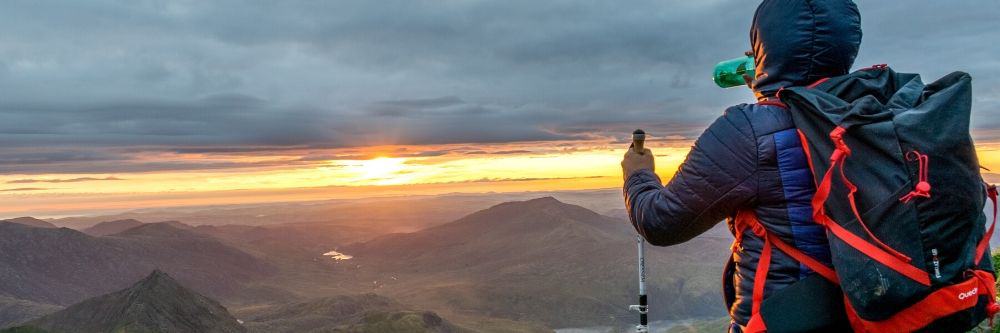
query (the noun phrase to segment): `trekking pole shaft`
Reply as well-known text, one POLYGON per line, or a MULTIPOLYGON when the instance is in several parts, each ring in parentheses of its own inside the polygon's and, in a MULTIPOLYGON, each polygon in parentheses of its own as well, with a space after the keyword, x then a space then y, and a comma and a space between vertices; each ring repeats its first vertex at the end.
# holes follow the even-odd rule
POLYGON ((645 286, 645 278, 646 280, 645 271, 644 248, 644 241, 641 235, 637 235, 638 262, 639 280, 639 304, 640 326, 644 327, 648 325, 648 320, 647 316, 648 312, 647 297, 645 286))

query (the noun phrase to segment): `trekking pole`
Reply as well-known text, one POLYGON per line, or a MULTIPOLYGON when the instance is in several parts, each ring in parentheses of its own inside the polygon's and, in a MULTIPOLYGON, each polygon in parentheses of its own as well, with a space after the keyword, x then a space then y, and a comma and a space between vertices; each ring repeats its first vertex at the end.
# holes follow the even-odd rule
MULTIPOLYGON (((647 296, 645 288, 645 271, 644 248, 644 241, 641 235, 637 235, 636 240, 638 252, 639 293, 639 305, 629 305, 630 311, 637 311, 639 314, 640 323, 636 326, 635 333, 645 333, 649 332, 648 327, 648 320, 647 316, 648 312, 647 300, 647 296)), ((639 154, 643 154, 644 148, 645 133, 642 129, 638 129, 633 132, 633 138, 632 149, 639 154)))
POLYGON ((647 298, 645 287, 645 271, 644 248, 644 241, 641 235, 637 235, 636 239, 638 251, 639 292, 639 305, 630 305, 630 311, 637 311, 639 314, 640 323, 636 327, 635 333, 648 333, 648 320, 647 315, 648 313, 647 298))

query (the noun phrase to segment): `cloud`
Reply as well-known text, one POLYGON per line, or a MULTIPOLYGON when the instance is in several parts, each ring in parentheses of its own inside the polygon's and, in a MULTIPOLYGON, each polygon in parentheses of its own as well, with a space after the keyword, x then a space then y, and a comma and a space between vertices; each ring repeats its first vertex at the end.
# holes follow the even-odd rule
POLYGON ((528 154, 533 153, 533 151, 527 150, 509 150, 491 151, 476 150, 472 151, 468 151, 463 154, 470 155, 502 155, 523 154, 528 154))
POLYGON ((487 177, 476 179, 448 182, 444 182, 428 183, 431 184, 444 184, 467 183, 484 183, 507 182, 523 182, 534 181, 557 180, 569 180, 592 179, 606 178, 610 176, 593 175, 595 176, 562 177, 509 177, 511 178, 503 177, 495 177, 493 178, 487 177))
POLYGON ((369 113, 374 116, 395 117, 434 116, 469 116, 484 115, 500 111, 501 107, 495 106, 483 105, 468 103, 456 97, 445 97, 425 99, 409 100, 384 101, 373 104, 369 109, 369 113))
MULTIPOLYGON (((242 167, 245 163, 137 163, 134 152, 270 154, 279 151, 401 144, 498 143, 555 140, 623 139, 638 126, 659 137, 694 138, 729 105, 751 101, 751 94, 743 88, 718 90, 708 77, 714 62, 736 56, 748 48, 748 28, 756 2, 734 0, 671 2, 640 0, 623 7, 619 2, 539 1, 295 1, 289 2, 185 1, 165 3, 66 0, 54 2, 19 2, 6 4, 0 19, 0 113, 0 172, 30 171, 39 166, 66 165, 68 169, 143 171, 170 169, 242 167)), ((974 127, 984 131, 999 127, 1000 103, 1000 69, 995 58, 1000 46, 981 42, 1000 39, 995 23, 1000 3, 969 0, 949 1, 916 0, 904 2, 860 1, 865 37, 857 67, 888 62, 900 71, 921 72, 928 82, 953 70, 966 70, 975 76, 974 127)))
POLYGON ((471 182, 509 182, 528 181, 551 180, 561 180, 584 179, 592 179, 605 178, 609 176, 603 176, 597 175, 595 176, 566 177, 533 177, 511 178, 484 178, 468 181, 471 182))
POLYGON ((73 183, 78 182, 101 181, 118 181, 126 179, 110 176, 108 177, 99 178, 97 177, 83 177, 63 179, 20 179, 8 181, 5 183, 10 184, 18 184, 41 183, 73 183))
POLYGON ((0 188, 0 192, 20 192, 35 191, 50 190, 51 188, 28 187, 23 187, 21 188, 1 189, 0 188))
POLYGON ((250 168, 282 167, 308 164, 293 157, 277 157, 264 160, 244 159, 239 155, 228 158, 200 158, 176 154, 158 153, 155 157, 151 157, 142 149, 114 149, 106 147, 59 148, 45 149, 6 147, 0 150, 0 174, 114 174, 155 171, 212 170, 250 168))
POLYGON ((445 97, 422 99, 398 100, 381 101, 379 104, 404 107, 429 108, 437 108, 463 104, 466 102, 454 96, 445 96, 445 97))

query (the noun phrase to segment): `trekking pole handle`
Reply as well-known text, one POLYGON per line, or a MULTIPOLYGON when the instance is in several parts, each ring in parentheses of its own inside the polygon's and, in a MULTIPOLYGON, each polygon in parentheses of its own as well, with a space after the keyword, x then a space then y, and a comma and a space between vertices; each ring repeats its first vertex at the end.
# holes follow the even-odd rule
POLYGON ((645 132, 641 129, 636 129, 632 134, 632 145, 633 151, 639 154, 644 154, 644 148, 645 132))

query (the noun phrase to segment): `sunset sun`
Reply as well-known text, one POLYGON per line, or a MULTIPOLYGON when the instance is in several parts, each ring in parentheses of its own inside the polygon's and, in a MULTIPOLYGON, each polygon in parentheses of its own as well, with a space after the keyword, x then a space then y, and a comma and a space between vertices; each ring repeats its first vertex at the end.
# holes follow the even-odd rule
POLYGON ((391 176, 395 173, 401 171, 405 166, 403 165, 404 159, 400 158, 380 157, 362 162, 358 167, 358 171, 360 171, 365 178, 383 178, 391 176))
POLYGON ((369 160, 361 161, 357 164, 350 167, 349 170, 357 173, 363 180, 374 180, 376 181, 394 176, 397 173, 404 170, 406 166, 404 164, 406 159, 402 158, 379 157, 369 160))

